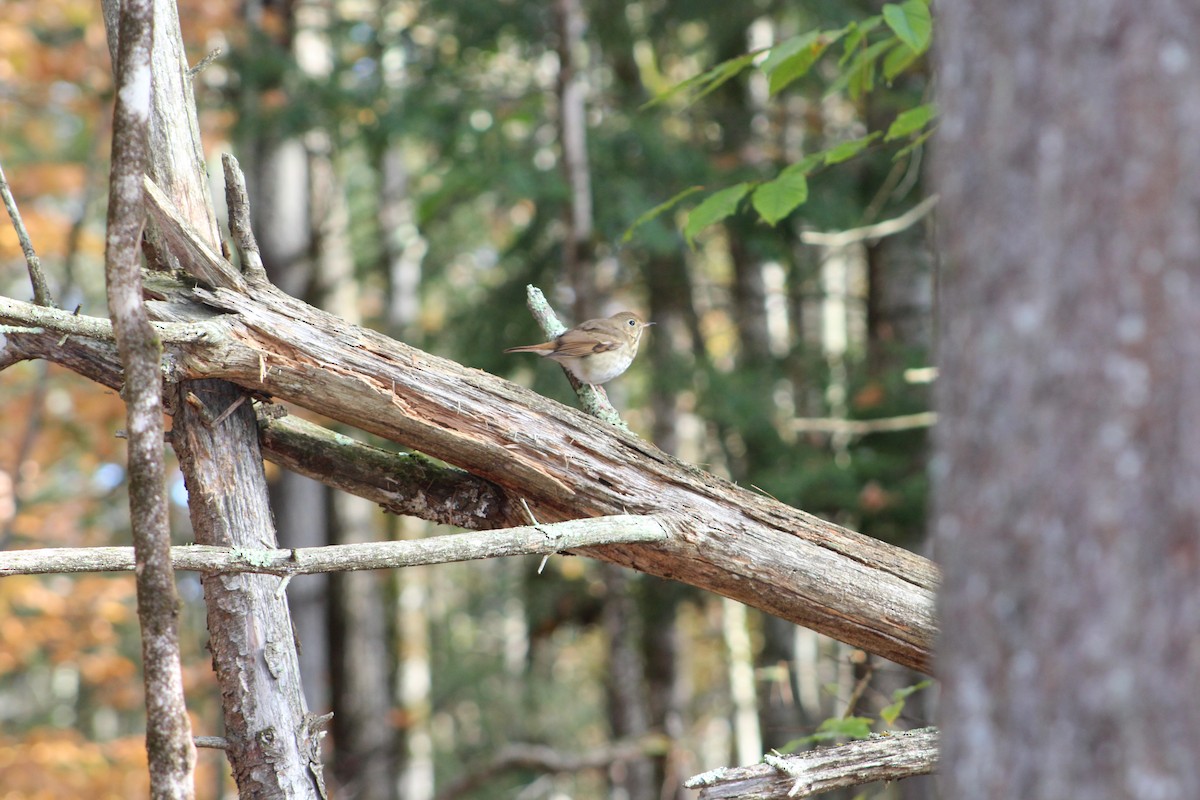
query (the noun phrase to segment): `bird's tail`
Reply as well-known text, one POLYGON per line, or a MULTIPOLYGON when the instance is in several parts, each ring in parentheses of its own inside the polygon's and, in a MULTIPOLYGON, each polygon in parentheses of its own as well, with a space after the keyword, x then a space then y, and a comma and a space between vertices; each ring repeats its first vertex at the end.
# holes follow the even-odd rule
POLYGON ((521 346, 506 348, 503 352, 507 353, 524 352, 532 352, 541 355, 546 355, 554 350, 554 343, 543 343, 533 345, 521 346))

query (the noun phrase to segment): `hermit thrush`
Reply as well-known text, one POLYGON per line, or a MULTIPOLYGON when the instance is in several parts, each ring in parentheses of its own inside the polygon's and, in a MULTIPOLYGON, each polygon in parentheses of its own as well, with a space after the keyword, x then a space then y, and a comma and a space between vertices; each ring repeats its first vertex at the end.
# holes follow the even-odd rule
POLYGON ((509 348, 503 352, 533 352, 558 362, 577 379, 586 384, 599 385, 619 376, 630 366, 636 355, 643 329, 655 323, 645 322, 633 312, 621 312, 605 319, 592 319, 566 331, 551 341, 539 344, 509 348))

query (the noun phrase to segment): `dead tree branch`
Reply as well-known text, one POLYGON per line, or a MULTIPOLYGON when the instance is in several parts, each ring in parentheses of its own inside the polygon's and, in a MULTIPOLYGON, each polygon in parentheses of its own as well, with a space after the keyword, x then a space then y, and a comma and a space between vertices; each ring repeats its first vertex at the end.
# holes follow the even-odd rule
MULTIPOLYGON (((372 331, 353 326, 265 285, 251 290, 242 275, 190 232, 159 192, 147 190, 156 217, 180 265, 210 288, 185 286, 159 277, 153 287, 155 313, 163 320, 192 322, 205 336, 168 347, 165 369, 169 381, 211 377, 229 380, 258 393, 275 396, 453 464, 529 500, 539 520, 554 521, 619 513, 656 514, 672 534, 665 543, 588 548, 587 555, 714 591, 927 673, 936 631, 933 602, 939 574, 931 562, 912 553, 838 527, 684 464, 639 438, 506 381, 423 352, 372 331)), ((27 324, 30 305, 0 302, 0 322, 27 324)))
POLYGON ((528 521, 508 493, 495 484, 458 469, 437 464, 418 453, 396 452, 368 445, 295 416, 271 418, 259 413, 260 440, 267 459, 292 471, 376 503, 391 513, 412 516, 473 530, 512 527, 528 521))
POLYGON ((903 733, 875 736, 868 739, 790 756, 767 756, 765 763, 737 768, 723 768, 692 777, 685 782, 685 788, 700 790, 699 800, 783 800, 806 797, 841 788, 846 788, 879 781, 890 781, 932 773, 936 767, 938 755, 938 731, 932 727, 903 733))
MULTIPOLYGON (((262 454, 268 461, 378 504, 386 511, 473 530, 514 527, 528 520, 504 488, 465 471, 439 464, 417 453, 390 451, 364 443, 293 416, 279 417, 260 408, 258 425, 262 454)), ((0 365, 38 358, 57 363, 97 383, 118 391, 124 380, 115 346, 111 342, 111 323, 105 319, 55 312, 48 317, 34 307, 0 297, 0 319, 33 314, 39 324, 21 326, 21 336, 10 336, 0 347, 0 365), (79 336, 59 334, 60 328, 78 332, 79 336)), ((193 341, 206 335, 204 324, 154 323, 155 329, 166 342, 193 341)))
MULTIPOLYGON (((673 534, 665 544, 592 547, 588 555, 717 592, 911 667, 929 672, 935 629, 933 602, 938 572, 928 559, 843 529, 680 462, 640 439, 501 379, 415 349, 370 330, 359 328, 265 286, 251 296, 239 290, 171 285, 164 278, 155 285, 158 316, 179 321, 220 313, 204 322, 205 340, 169 345, 166 369, 170 381, 214 376, 286 400, 438 458, 529 499, 539 520, 552 521, 617 513, 658 514, 673 534)), ((177 258, 194 275, 219 275, 246 286, 239 273, 178 226, 168 235, 179 247, 177 258)), ((0 322, 25 323, 22 304, 0 303, 0 322)), ((165 210, 156 215, 166 230, 174 217, 165 210)))
POLYGON ((34 295, 34 302, 42 306, 54 306, 55 304, 38 257, 32 243, 6 177, 1 167, 0 170, 0 194, 11 220, 24 256, 34 295))
MULTIPOLYGON (((362 543, 293 549, 270 548, 256 549, 199 545, 174 546, 169 553, 175 569, 213 574, 253 573, 286 577, 297 575, 358 570, 385 569, 525 555, 549 555, 605 545, 663 542, 669 534, 654 517, 617 515, 541 525, 515 527, 485 532, 444 535, 423 539, 362 543)), ((0 577, 27 574, 58 574, 88 572, 127 571, 135 569, 134 550, 129 547, 99 547, 91 548, 55 548, 9 551, 0 560, 0 577)))

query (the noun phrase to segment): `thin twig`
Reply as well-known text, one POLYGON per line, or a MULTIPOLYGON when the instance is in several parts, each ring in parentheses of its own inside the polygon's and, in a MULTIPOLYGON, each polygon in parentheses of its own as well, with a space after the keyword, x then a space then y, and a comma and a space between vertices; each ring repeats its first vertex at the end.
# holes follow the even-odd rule
POLYGON ((832 418, 793 418, 790 423, 791 429, 798 433, 825 433, 852 436, 861 436, 874 433, 903 431, 931 427, 936 423, 936 412, 920 412, 912 414, 877 419, 859 420, 832 418))
POLYGON ((802 232, 800 238, 803 243, 828 247, 842 247, 858 242, 886 237, 900 232, 917 223, 935 207, 938 201, 938 195, 932 195, 903 214, 892 219, 870 225, 838 232, 828 232, 808 231, 802 232))
POLYGON ((195 736, 193 740, 196 747, 201 748, 227 750, 231 747, 228 739, 224 737, 214 736, 195 736))
POLYGON ((40 260, 36 253, 2 168, 0 166, 0 193, 17 234, 25 259, 34 294, 34 300, 39 306, 56 307, 42 269, 40 260))
POLYGON ((198 63, 187 70, 187 74, 189 78, 193 78, 208 67, 218 58, 223 54, 222 48, 214 48, 202 59, 198 63))
MULTIPOLYGON (((215 574, 254 573, 282 576, 358 570, 385 569, 525 555, 541 555, 567 550, 615 544, 664 542, 669 534, 653 516, 616 515, 549 524, 446 535, 422 539, 348 544, 296 549, 251 549, 193 545, 172 547, 169 554, 174 568, 215 574)), ((0 566, 0 577, 28 574, 128 571, 135 568, 133 547, 98 547, 94 548, 52 548, 6 552, 0 566)))

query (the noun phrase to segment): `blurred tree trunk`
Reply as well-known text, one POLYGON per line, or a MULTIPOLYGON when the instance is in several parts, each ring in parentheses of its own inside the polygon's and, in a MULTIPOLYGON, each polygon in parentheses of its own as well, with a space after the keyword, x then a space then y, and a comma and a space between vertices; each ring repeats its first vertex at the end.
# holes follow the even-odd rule
MULTIPOLYGON (((587 84, 588 51, 583 36, 587 21, 580 0, 553 0, 559 62, 557 81, 557 110, 561 163, 568 190, 565 232, 563 238, 563 284, 570 289, 574 324, 603 314, 610 286, 599 277, 594 252, 594 222, 591 169, 587 145, 587 84)), ((609 726, 614 739, 635 739, 648 733, 651 726, 646 703, 648 693, 642 647, 641 627, 634 595, 637 580, 619 567, 607 564, 599 566, 607 592, 601 622, 609 641, 609 666, 606 685, 609 726)), ((654 800, 659 794, 653 763, 646 757, 617 762, 609 769, 610 795, 613 799, 654 800)))
MULTIPOLYGON (((663 451, 677 455, 702 450, 699 426, 680 426, 681 406, 693 405, 695 395, 694 370, 679 369, 703 343, 695 341, 696 315, 686 263, 677 251, 652 257, 643 270, 643 279, 649 294, 649 316, 657 323, 647 344, 651 369, 656 378, 648 388, 653 415, 652 438, 663 451)), ((660 580, 642 580, 638 613, 642 626, 643 653, 650 725, 675 741, 682 741, 685 736, 684 724, 685 691, 683 685, 686 664, 680 664, 678 609, 680 594, 678 588, 660 580)), ((661 787, 659 796, 665 800, 685 796, 678 764, 666 755, 655 759, 654 785, 661 787)))
MULTIPOLYGON (((398 773, 393 755, 390 707, 391 690, 388 637, 390 606, 384 601, 381 583, 387 575, 371 572, 342 572, 332 574, 329 586, 330 658, 331 663, 334 751, 333 768, 344 796, 365 800, 377 798, 383 800, 395 796, 398 773)), ((369 501, 330 489, 330 528, 334 545, 377 540, 378 509, 369 501)))
MULTIPOLYGON (((685 708, 689 700, 684 675, 690 663, 680 653, 678 614, 679 601, 684 594, 678 586, 656 579, 643 580, 639 600, 639 615, 642 622, 643 647, 647 692, 647 707, 652 729, 660 731, 673 742, 685 741, 685 708)), ((687 776, 682 773, 681 765, 668 754, 655 759, 654 785, 661 788, 656 796, 665 800, 686 798, 691 794, 681 787, 687 776)))
MULTIPOLYGON (((745 224, 730 224, 726 226, 730 239, 730 256, 733 264, 732 307, 740 348, 740 362, 743 367, 759 367, 769 360, 771 353, 763 262, 753 246, 754 230, 745 224)), ((770 393, 761 396, 765 402, 771 402, 770 393)))
POLYGON ((803 716, 804 709, 799 701, 799 684, 797 678, 796 643, 797 627, 787 621, 768 615, 762 615, 762 647, 758 657, 759 668, 765 677, 759 702, 763 744, 767 750, 781 747, 805 734, 809 726, 815 726, 821 720, 803 716))
POLYGON ((679 455, 680 433, 678 429, 679 406, 683 393, 694 399, 695 387, 690 377, 695 370, 680 370, 680 361, 687 362, 687 354, 694 352, 695 343, 681 347, 679 343, 693 340, 693 327, 688 321, 696 315, 691 301, 692 290, 685 263, 677 252, 653 257, 643 270, 642 276, 648 292, 648 313, 655 326, 643 345, 646 349, 652 372, 657 377, 648 387, 653 414, 652 439, 664 451, 679 455))
POLYGON ((566 231, 563 241, 563 285, 570 290, 572 297, 573 325, 597 316, 603 307, 604 293, 595 268, 593 247, 594 229, 591 174, 587 146, 587 128, 586 81, 587 51, 583 36, 587 22, 580 0, 554 0, 554 7, 559 65, 557 80, 558 130, 561 162, 569 197, 566 207, 566 231))
MULTIPOLYGON (((395 734, 393 747, 398 759, 395 777, 396 795, 404 800, 429 800, 435 794, 431 691, 433 680, 431 644, 431 602, 428 569, 418 567, 394 571, 390 576, 394 604, 394 676, 392 692, 404 722, 395 734)), ((404 341, 416 343, 422 341, 419 322, 422 261, 428 246, 418 227, 414 201, 409 192, 409 180, 402 143, 388 139, 381 143, 373 157, 380 177, 377 218, 382 249, 381 270, 386 277, 387 299, 383 323, 388 333, 404 341)), ((419 538, 429 527, 428 523, 417 519, 389 520, 387 538, 419 538)), ((381 28, 402 15, 381 12, 381 28)), ((386 31, 386 37, 399 36, 399 31, 386 31)), ((380 54, 380 64, 388 63, 380 54)), ((389 82, 401 80, 396 75, 389 82)))
MULTIPOLYGON (((403 740, 398 744, 403 756, 397 779, 397 796, 403 800, 428 800, 434 796, 435 787, 431 690, 433 685, 430 568, 413 567, 393 572, 397 587, 396 634, 398 640, 398 658, 395 696, 404 719, 403 740)), ((416 538, 414 534, 427 524, 418 520, 400 520, 392 527, 397 533, 396 538, 416 538)))
MULTIPOLYGON (((602 565, 606 599, 602 607, 602 623, 609 640, 609 663, 606 673, 609 719, 613 740, 635 740, 647 734, 651 727, 648 700, 649 695, 642 647, 641 622, 637 610, 635 583, 641 579, 614 565, 602 565)), ((655 767, 649 759, 639 758, 615 763, 608 771, 613 785, 609 795, 614 800, 653 800, 659 796, 659 787, 655 782, 655 767)))
POLYGON ((1200 227, 1200 84, 1195 80, 1200 19, 1194 6, 1172 0, 1112 0, 1081 14, 1074 4, 1036 0, 1019 6, 970 0, 940 8, 941 139, 936 167, 944 217, 939 224, 946 262, 942 277, 935 522, 945 581, 940 604, 944 797, 1059 798, 1200 797, 1200 762, 1195 755, 1200 614, 1200 426, 1200 227))

